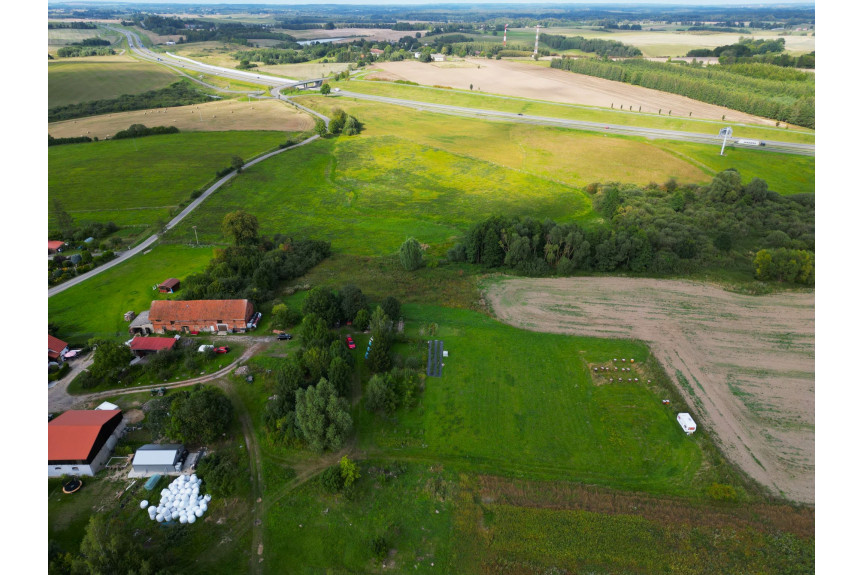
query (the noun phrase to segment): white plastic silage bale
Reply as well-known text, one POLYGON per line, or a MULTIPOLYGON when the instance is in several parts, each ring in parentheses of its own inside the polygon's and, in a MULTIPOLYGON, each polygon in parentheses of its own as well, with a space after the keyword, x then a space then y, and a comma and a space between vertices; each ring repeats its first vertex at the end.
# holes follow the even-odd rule
POLYGON ((148 504, 148 501, 146 500, 142 500, 140 503, 140 508, 143 509, 147 508, 148 504))
POLYGON ((179 521, 181 524, 185 524, 187 521, 186 516, 184 515, 180 515, 179 517, 179 521))
POLYGON ((195 515, 189 515, 187 519, 187 523, 192 524, 196 521, 196 519, 195 515))
POLYGON ((199 508, 194 512, 194 516, 199 518, 202 517, 203 513, 203 511, 199 508))

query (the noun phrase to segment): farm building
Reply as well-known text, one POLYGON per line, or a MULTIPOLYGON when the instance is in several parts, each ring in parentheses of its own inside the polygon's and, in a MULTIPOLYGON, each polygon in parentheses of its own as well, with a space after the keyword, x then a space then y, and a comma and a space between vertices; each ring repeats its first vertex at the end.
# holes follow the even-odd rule
POLYGON ((160 351, 172 349, 176 343, 176 339, 172 337, 143 337, 137 336, 132 339, 129 345, 132 352, 138 357, 142 357, 156 353, 160 351))
POLYGON ((181 444, 149 444, 143 446, 136 451, 132 464, 132 475, 137 476, 150 476, 156 474, 167 474, 179 472, 174 468, 179 461, 184 448, 181 444))
POLYGON ((372 55, 379 56, 384 54, 384 51, 379 49, 372 48, 371 50, 370 48, 370 52, 372 55))
POLYGON ((125 426, 120 410, 70 410, 48 422, 48 477, 65 475, 95 475, 104 465, 117 442, 125 426))
POLYGON ((169 278, 164 281, 158 285, 158 291, 161 293, 174 293, 175 290, 179 289, 180 283, 179 279, 173 278, 169 278))
POLYGON ((437 62, 441 62, 445 61, 445 56, 442 54, 437 53, 439 54, 432 54, 431 56, 433 61, 437 62))
POLYGON ((48 254, 51 255, 61 252, 65 244, 63 241, 52 241, 48 240, 48 254))
POLYGON ((152 302, 149 312, 149 321, 152 325, 153 331, 157 333, 163 333, 167 331, 180 332, 245 332, 248 324, 254 314, 254 305, 248 300, 198 300, 180 301, 158 300, 152 302))
POLYGON ((53 362, 62 363, 64 360, 64 356, 68 350, 68 344, 60 339, 48 334, 48 361, 53 362))
POLYGON ((153 333, 154 329, 152 324, 149 320, 149 310, 145 310, 135 317, 132 320, 129 327, 130 334, 135 335, 140 335, 145 336, 153 333))
POLYGON ((107 410, 105 411, 119 410, 118 406, 112 403, 106 401, 102 403, 94 409, 98 410, 107 410))

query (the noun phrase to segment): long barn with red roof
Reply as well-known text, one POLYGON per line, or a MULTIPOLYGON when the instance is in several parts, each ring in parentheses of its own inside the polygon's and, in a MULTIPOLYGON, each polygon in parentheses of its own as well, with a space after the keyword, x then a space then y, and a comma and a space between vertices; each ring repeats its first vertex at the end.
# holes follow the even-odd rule
POLYGON ((48 423, 48 476, 75 475, 95 475, 104 466, 119 438, 125 425, 120 410, 69 410, 48 423))
POLYGON ((154 300, 149 311, 149 321, 152 325, 155 333, 176 332, 245 332, 254 314, 254 307, 251 301, 244 299, 230 300, 154 300))

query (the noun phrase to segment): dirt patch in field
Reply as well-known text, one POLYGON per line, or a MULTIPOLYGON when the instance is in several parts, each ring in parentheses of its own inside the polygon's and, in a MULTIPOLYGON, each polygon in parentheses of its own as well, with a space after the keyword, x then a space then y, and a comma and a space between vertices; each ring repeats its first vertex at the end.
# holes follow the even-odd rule
POLYGON ((272 130, 289 132, 309 130, 315 125, 309 116, 282 102, 274 100, 254 100, 250 101, 224 100, 195 105, 117 113, 52 123, 48 127, 49 134, 56 138, 86 136, 104 138, 127 128, 133 124, 142 124, 149 127, 162 126, 175 126, 182 131, 195 131, 272 130))
MULTIPOLYGON (((301 30, 294 30, 286 29, 277 31, 283 32, 292 36, 301 41, 334 38, 346 38, 341 42, 349 42, 361 39, 368 40, 373 42, 382 41, 396 41, 405 36, 415 37, 415 31, 401 31, 389 29, 340 28, 330 30, 317 29, 301 30)), ((425 34, 425 30, 421 33, 425 34)))
POLYGON ((741 122, 774 125, 775 121, 712 105, 681 96, 623 83, 515 61, 469 58, 462 61, 434 63, 423 63, 416 61, 384 62, 378 65, 384 73, 369 76, 390 80, 407 80, 430 86, 443 86, 467 90, 473 85, 474 91, 548 101, 610 108, 612 104, 618 109, 637 111, 641 107, 642 112, 658 113, 662 109, 667 116, 670 109, 673 116, 698 118, 721 121, 723 114, 728 122, 741 122))
POLYGON ((711 285, 682 281, 625 278, 563 278, 534 280, 522 279, 505 280, 489 287, 486 297, 499 319, 524 329, 598 337, 633 338, 647 342, 683 395, 701 429, 711 432, 728 458, 773 493, 798 502, 814 503, 814 292, 798 292, 756 296, 733 294, 711 285))

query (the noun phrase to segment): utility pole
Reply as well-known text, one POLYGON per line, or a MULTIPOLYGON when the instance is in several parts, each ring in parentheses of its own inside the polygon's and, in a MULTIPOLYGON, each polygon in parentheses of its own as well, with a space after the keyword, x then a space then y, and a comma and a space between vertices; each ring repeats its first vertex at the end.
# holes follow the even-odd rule
POLYGON ((508 24, 505 24, 504 36, 503 41, 503 46, 506 47, 506 43, 507 33, 508 24))
POLYGON ((726 143, 727 139, 732 136, 732 127, 727 127, 720 130, 719 135, 723 137, 723 142, 721 150, 719 155, 724 155, 724 150, 726 143))
POLYGON ((195 233, 196 241, 196 245, 199 245, 198 237, 197 232, 197 226, 192 226, 193 229, 195 233))
POLYGON ((538 23, 536 26, 536 37, 535 42, 534 57, 537 58, 538 56, 538 47, 539 29, 540 27, 538 23))

